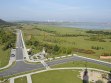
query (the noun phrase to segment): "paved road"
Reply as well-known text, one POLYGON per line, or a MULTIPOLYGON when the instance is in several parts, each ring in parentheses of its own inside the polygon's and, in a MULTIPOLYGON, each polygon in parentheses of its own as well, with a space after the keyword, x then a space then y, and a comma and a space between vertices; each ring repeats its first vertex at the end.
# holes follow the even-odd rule
MULTIPOLYGON (((16 30, 18 31, 17 39, 17 43, 16 46, 18 47, 16 51, 16 60, 17 58, 16 62, 15 66, 14 66, 11 68, 7 70, 3 71, 0 72, 0 77, 2 75, 3 76, 7 76, 20 73, 33 70, 36 69, 43 68, 44 67, 43 64, 39 63, 41 64, 28 64, 23 61, 23 55, 22 48, 20 47, 24 46, 22 44, 22 40, 20 32, 20 30, 16 30)), ((106 66, 111 67, 111 64, 106 63, 92 60, 79 57, 71 57, 73 58, 68 58, 54 61, 48 62, 46 63, 50 66, 63 63, 73 61, 86 61, 87 59, 87 62, 90 62, 102 65, 106 66)))

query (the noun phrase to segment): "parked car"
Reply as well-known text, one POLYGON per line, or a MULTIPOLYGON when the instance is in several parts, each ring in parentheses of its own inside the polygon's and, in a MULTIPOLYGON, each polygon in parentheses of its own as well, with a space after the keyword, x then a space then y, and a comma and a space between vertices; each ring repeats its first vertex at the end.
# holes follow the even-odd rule
POLYGON ((10 57, 15 57, 15 55, 13 54, 11 54, 10 57))

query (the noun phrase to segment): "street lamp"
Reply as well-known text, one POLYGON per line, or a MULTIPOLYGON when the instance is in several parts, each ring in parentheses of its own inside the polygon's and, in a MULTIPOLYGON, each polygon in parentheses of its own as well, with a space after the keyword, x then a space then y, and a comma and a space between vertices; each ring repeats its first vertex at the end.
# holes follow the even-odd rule
POLYGON ((87 70, 87 59, 86 61, 86 64, 85 65, 87 70))

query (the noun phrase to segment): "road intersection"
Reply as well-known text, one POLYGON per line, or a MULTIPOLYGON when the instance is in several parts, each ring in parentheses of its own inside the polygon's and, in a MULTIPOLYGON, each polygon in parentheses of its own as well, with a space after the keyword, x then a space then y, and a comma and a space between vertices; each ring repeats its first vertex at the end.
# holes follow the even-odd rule
MULTIPOLYGON (((16 51, 16 60, 15 65, 11 68, 7 70, 3 71, 0 72, 0 78, 1 76, 5 77, 3 76, 8 76, 21 73, 37 69, 44 68, 44 65, 42 63, 36 64, 31 64, 24 62, 23 55, 23 51, 22 46, 23 48, 23 41, 22 43, 23 40, 21 35, 21 31, 19 30, 17 30, 17 41, 16 48, 17 46, 16 51)), ((67 58, 53 61, 47 62, 45 63, 49 66, 55 65, 68 62, 73 61, 85 61, 101 65, 109 67, 111 67, 111 63, 108 63, 92 59, 82 57, 76 56, 75 57, 67 58)))

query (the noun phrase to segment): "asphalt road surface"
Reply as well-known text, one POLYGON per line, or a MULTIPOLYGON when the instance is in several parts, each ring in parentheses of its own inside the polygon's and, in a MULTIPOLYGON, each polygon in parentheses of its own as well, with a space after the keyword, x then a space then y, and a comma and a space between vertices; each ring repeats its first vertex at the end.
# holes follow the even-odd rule
MULTIPOLYGON (((22 41, 20 30, 17 30, 18 34, 17 35, 17 41, 16 48, 17 46, 16 51, 16 61, 15 65, 11 68, 7 70, 3 71, 0 72, 0 76, 6 76, 22 73, 28 71, 34 70, 35 69, 44 68, 43 64, 39 63, 41 64, 29 64, 24 62, 23 59, 23 52, 21 47, 23 46, 22 41)), ((87 59, 79 57, 70 57, 72 58, 68 58, 59 60, 52 61, 45 63, 48 64, 50 66, 59 64, 72 61, 86 61, 86 59, 88 63, 89 62, 102 65, 109 67, 111 67, 111 64, 97 61, 89 59, 87 59)))

